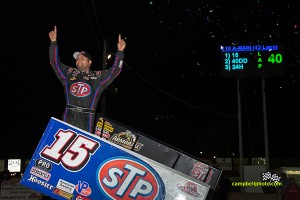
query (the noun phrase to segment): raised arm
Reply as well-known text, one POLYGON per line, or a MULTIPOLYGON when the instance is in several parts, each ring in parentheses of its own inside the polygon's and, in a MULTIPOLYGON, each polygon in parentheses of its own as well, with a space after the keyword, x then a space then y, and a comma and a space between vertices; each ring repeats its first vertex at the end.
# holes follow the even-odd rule
POLYGON ((118 47, 118 51, 124 51, 124 50, 126 46, 126 41, 125 43, 124 39, 121 38, 121 34, 119 34, 117 46, 118 47))
POLYGON ((123 65, 124 52, 123 52, 126 46, 126 42, 121 38, 121 34, 119 34, 118 38, 118 42, 117 44, 118 50, 115 56, 115 59, 113 64, 109 69, 101 71, 102 80, 100 83, 100 85, 104 88, 105 88, 118 76, 122 69, 123 65))
POLYGON ((57 28, 55 25, 54 28, 52 31, 50 31, 48 35, 49 35, 49 40, 50 38, 51 42, 55 42, 57 38, 57 28))
POLYGON ((69 67, 63 64, 60 60, 58 52, 57 37, 57 28, 55 25, 53 30, 49 32, 49 38, 51 42, 50 41, 49 53, 49 57, 50 63, 55 73, 60 80, 61 81, 63 82, 65 79, 65 75, 67 72, 69 67))

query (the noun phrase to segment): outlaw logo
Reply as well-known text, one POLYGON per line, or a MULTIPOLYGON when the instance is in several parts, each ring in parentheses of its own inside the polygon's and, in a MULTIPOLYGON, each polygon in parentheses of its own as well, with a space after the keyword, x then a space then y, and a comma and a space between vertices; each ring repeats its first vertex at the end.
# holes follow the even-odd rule
POLYGON ((110 140, 115 143, 128 149, 132 149, 133 146, 136 140, 136 136, 133 134, 128 130, 125 132, 121 132, 112 136, 112 138, 110 140))

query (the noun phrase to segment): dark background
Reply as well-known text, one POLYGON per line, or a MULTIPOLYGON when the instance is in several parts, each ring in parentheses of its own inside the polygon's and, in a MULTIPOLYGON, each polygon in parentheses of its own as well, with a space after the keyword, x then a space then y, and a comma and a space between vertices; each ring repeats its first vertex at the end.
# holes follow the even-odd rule
MULTIPOLYGON (((220 77, 219 46, 225 44, 284 43, 286 76, 270 77, 266 78, 266 90, 267 126, 270 158, 299 157, 300 109, 299 103, 300 51, 300 9, 296 1, 226 1, 216 0, 212 1, 172 0, 149 1, 139 0, 105 1, 81 0, 53 0, 51 1, 1 1, 1 62, 3 86, 2 95, 2 103, 1 157, 30 158, 34 151, 51 117, 60 119, 65 105, 63 88, 50 66, 48 56, 49 39, 48 34, 56 24, 58 31, 58 41, 61 60, 67 65, 76 67, 72 54, 76 51, 87 50, 93 57, 93 70, 102 70, 103 44, 104 39, 108 42, 108 53, 116 53, 118 34, 127 40, 127 45, 125 50, 124 67, 118 78, 113 82, 112 89, 117 88, 117 95, 106 95, 105 113, 108 117, 169 144, 174 147, 198 157, 224 157, 239 156, 237 78, 220 77)), ((247 77, 240 80, 243 145, 244 157, 265 157, 262 93, 262 77, 247 77)), ((114 56, 108 63, 109 68, 114 56)), ((99 102, 98 113, 101 106, 99 102)))

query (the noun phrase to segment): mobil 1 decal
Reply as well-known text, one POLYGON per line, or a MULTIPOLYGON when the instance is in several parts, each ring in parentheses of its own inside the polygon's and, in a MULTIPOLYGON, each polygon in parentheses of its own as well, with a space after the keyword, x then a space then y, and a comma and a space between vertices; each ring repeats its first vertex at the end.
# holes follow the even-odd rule
POLYGON ((112 157, 106 160, 100 164, 97 170, 96 175, 96 181, 98 186, 100 190, 107 199, 124 200, 161 200, 165 199, 165 187, 163 182, 161 178, 157 172, 149 165, 141 160, 131 157, 121 156, 116 157, 112 157))

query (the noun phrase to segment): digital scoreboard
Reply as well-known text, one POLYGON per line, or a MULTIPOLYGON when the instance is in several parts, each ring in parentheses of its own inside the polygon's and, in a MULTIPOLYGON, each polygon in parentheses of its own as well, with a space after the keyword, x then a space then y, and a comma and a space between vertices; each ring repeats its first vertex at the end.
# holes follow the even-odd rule
POLYGON ((256 44, 252 45, 221 45, 220 47, 221 77, 262 77, 283 76, 285 75, 284 62, 285 61, 283 49, 283 45, 275 44, 256 44))

